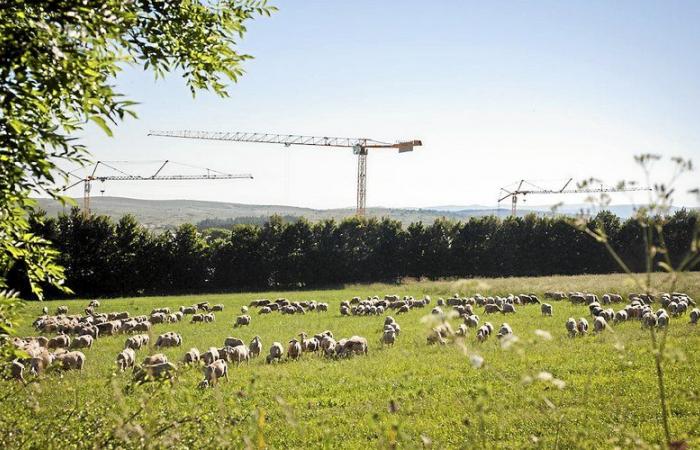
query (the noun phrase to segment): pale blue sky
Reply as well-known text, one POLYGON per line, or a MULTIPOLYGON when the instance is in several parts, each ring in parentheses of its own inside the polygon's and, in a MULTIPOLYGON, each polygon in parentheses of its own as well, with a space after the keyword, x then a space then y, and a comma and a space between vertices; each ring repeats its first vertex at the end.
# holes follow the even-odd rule
MULTIPOLYGON (((425 146, 410 154, 381 151, 369 155, 368 206, 420 206, 450 204, 495 204, 499 188, 524 177, 554 187, 567 178, 599 177, 609 182, 639 177, 631 156, 644 151, 700 159, 700 2, 582 2, 352 1, 277 1, 278 14, 252 22, 240 48, 256 57, 245 65, 247 73, 226 100, 204 93, 193 99, 177 75, 158 81, 140 69, 128 69, 116 80, 120 90, 141 104, 136 108, 141 119, 126 121, 110 139, 91 128, 84 136, 97 159, 115 160, 169 159, 231 172, 253 172, 255 181, 148 183, 112 183, 105 186, 105 195, 145 198, 180 198, 327 208, 355 205, 356 161, 350 150, 176 140, 145 136, 149 129, 190 129, 273 132, 330 136, 367 137, 383 140, 422 138, 425 146)), ((532 203, 581 202, 582 196, 532 198, 532 203)), ((700 186, 697 170, 680 188, 700 186)), ((616 203, 630 203, 628 194, 615 196, 616 203)), ((689 196, 683 196, 678 203, 697 205, 689 196)))

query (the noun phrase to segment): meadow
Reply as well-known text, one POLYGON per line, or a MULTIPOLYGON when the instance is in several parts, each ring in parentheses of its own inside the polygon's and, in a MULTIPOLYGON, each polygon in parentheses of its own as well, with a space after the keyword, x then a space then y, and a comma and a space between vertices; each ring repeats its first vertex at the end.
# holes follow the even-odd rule
MULTIPOLYGON (((630 293, 637 289, 624 274, 568 277, 514 278, 358 285, 331 290, 103 299, 99 312, 128 310, 132 315, 149 314, 154 307, 176 308, 202 301, 226 305, 211 324, 182 323, 154 325, 153 336, 172 330, 183 335, 183 347, 163 350, 172 361, 179 361, 189 348, 221 347, 227 335, 249 341, 255 334, 263 338, 264 355, 238 367, 230 365, 230 379, 204 391, 196 388, 202 377, 201 368, 182 367, 174 383, 131 384, 130 373, 117 373, 114 360, 126 341, 124 335, 101 337, 89 351, 84 371, 51 371, 25 384, 0 379, 0 448, 348 448, 629 448, 662 447, 664 441, 656 373, 649 332, 636 321, 622 323, 602 334, 570 339, 563 326, 568 317, 588 317, 587 307, 554 300, 554 317, 543 317, 537 305, 519 306, 515 315, 479 315, 497 328, 506 320, 519 338, 505 347, 494 336, 479 344, 473 334, 444 346, 428 346, 425 341, 431 325, 430 310, 439 296, 535 293, 540 296, 547 290, 630 293), (300 332, 315 333, 330 329, 337 338, 362 335, 369 340, 369 354, 337 361, 306 353, 301 360, 266 365, 263 357, 273 340, 285 343, 300 332), (353 297, 385 294, 432 296, 431 306, 396 316, 402 331, 393 348, 380 345, 383 316, 340 317, 338 304, 353 297), (232 325, 241 308, 256 298, 328 301, 329 312, 309 312, 304 315, 259 315, 251 309, 252 325, 235 329, 232 325)), ((665 380, 673 439, 686 441, 691 448, 700 445, 700 399, 698 395, 700 360, 700 327, 688 324, 688 315, 673 319, 666 338, 665 380)), ((88 300, 76 300, 28 304, 23 310, 18 335, 36 335, 31 324, 46 304, 52 310, 64 303, 74 313, 82 312, 88 300)), ((683 276, 676 289, 700 299, 700 272, 683 276)), ((139 361, 155 349, 138 351, 139 361)))

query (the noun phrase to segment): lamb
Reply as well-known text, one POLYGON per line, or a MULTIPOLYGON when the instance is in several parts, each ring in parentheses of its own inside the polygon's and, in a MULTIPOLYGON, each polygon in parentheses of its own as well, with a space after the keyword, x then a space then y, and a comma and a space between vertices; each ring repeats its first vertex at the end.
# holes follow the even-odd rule
POLYGON ((460 324, 455 334, 458 336, 462 336, 462 337, 466 336, 468 329, 467 325, 463 324, 460 324))
POLYGON ((696 308, 694 308, 690 313, 689 318, 690 316, 690 324, 697 324, 700 319, 700 309, 696 308))
POLYGON ((513 333, 512 329, 509 324, 505 323, 504 322, 501 326, 497 335, 497 338, 501 338, 508 335, 512 335, 513 333))
POLYGON ((589 326, 588 321, 584 318, 580 318, 577 324, 577 329, 579 334, 582 335, 586 335, 588 332, 589 326))
POLYGON ((198 349, 196 348, 192 348, 184 355, 183 362, 185 364, 195 364, 199 362, 200 360, 200 353, 198 349))
POLYGON ((251 341, 249 347, 250 353, 250 357, 255 358, 259 356, 262 350, 263 346, 262 342, 259 336, 255 336, 251 341))
POLYGON ((135 351, 131 348, 126 348, 117 355, 116 360, 117 366, 120 372, 122 372, 128 368, 135 366, 135 356, 136 358, 135 351))
POLYGON ((599 333, 603 331, 608 327, 606 319, 602 316, 599 316, 595 318, 594 323, 594 331, 595 333, 599 333))
POLYGON ((62 334, 49 339, 48 344, 48 349, 65 348, 70 348, 71 339, 68 335, 62 334))
POLYGON ((551 304, 546 303, 542 303, 541 306, 541 314, 544 316, 552 316, 553 314, 553 308, 551 304))
POLYGON ((168 362, 160 363, 149 365, 138 366, 134 371, 133 380, 139 384, 142 384, 148 381, 152 380, 167 379, 171 381, 173 380, 177 372, 177 367, 173 364, 168 362))
POLYGON ((302 352, 302 347, 300 343, 300 342, 295 339, 291 339, 289 343, 287 350, 287 358, 296 359, 297 359, 301 356, 302 352))
POLYGON ((82 370, 85 362, 85 356, 82 352, 78 351, 73 351, 56 355, 55 359, 61 363, 61 367, 65 370, 82 370))
POLYGON ((143 365, 145 366, 149 366, 161 364, 169 362, 168 361, 168 359, 166 355, 159 353, 157 354, 151 355, 146 357, 143 361, 143 365))
POLYGON ((570 317, 567 321, 565 326, 568 333, 569 337, 575 337, 577 333, 577 325, 576 320, 572 317, 570 317))
POLYGON ((269 350, 269 354, 266 358, 266 362, 269 364, 274 361, 280 361, 284 353, 284 349, 281 343, 277 342, 273 342, 269 350))
POLYGON ((72 343, 71 344, 71 348, 86 348, 90 349, 92 347, 94 339, 91 335, 81 335, 74 339, 72 343))
POLYGON ((212 363, 216 360, 220 358, 220 354, 218 349, 215 347, 210 347, 208 351, 201 355, 201 359, 203 360, 206 365, 208 365, 212 363))
POLYGON ((241 315, 236 318, 236 321, 234 325, 234 328, 242 326, 246 326, 250 325, 251 321, 251 317, 248 315, 241 315))
POLYGON ((218 379, 224 377, 228 382, 228 367, 226 361, 222 360, 217 360, 212 363, 204 367, 204 373, 206 384, 206 386, 212 386, 217 383, 218 379))

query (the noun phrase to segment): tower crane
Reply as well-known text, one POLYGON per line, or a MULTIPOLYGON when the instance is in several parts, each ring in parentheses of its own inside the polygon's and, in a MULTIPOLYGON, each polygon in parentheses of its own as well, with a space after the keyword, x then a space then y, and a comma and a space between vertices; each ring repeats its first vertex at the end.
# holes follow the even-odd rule
POLYGON ((520 180, 517 189, 510 191, 501 187, 501 193, 505 192, 507 194, 497 200, 499 203, 509 197, 511 198, 511 215, 516 217, 516 212, 518 200, 518 196, 525 196, 531 194, 568 194, 591 193, 623 192, 644 191, 650 191, 651 189, 647 187, 625 187, 621 188, 607 187, 602 186, 598 188, 588 188, 566 189, 574 179, 570 178, 561 188, 557 190, 540 188, 524 180, 520 180), (522 189, 525 183, 526 183, 538 189, 522 189))
POLYGON ((246 132, 215 132, 184 130, 178 131, 149 131, 148 136, 154 136, 225 141, 277 144, 281 144, 286 147, 297 145, 352 148, 354 154, 358 156, 357 171, 357 199, 356 214, 364 217, 366 208, 367 180, 367 158, 369 149, 390 148, 398 149, 398 153, 411 152, 415 146, 422 146, 422 142, 418 140, 403 141, 394 143, 383 142, 368 138, 348 138, 293 135, 246 132))
POLYGON ((157 170, 151 176, 131 175, 111 165, 106 161, 99 161, 95 162, 90 174, 84 177, 79 177, 72 172, 68 172, 69 175, 79 180, 63 188, 63 192, 83 182, 83 214, 89 215, 92 183, 95 181, 105 182, 106 181, 173 181, 196 180, 216 180, 239 179, 253 179, 252 175, 247 173, 241 174, 229 174, 210 169, 206 169, 206 174, 186 175, 159 175, 162 171, 169 163, 176 164, 186 165, 168 160, 156 162, 161 163, 157 170), (98 167, 102 165, 120 173, 120 175, 114 175, 106 176, 96 175, 98 167))

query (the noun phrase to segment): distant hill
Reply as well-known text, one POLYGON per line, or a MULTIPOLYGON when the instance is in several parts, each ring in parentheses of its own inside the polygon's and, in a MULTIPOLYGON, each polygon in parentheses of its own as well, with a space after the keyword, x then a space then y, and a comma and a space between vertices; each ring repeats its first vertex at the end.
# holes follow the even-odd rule
MULTIPOLYGON (((109 216, 117 220, 127 214, 132 214, 143 224, 154 230, 170 229, 184 223, 196 224, 206 220, 208 224, 258 223, 273 214, 277 214, 289 220, 298 217, 305 217, 311 222, 332 218, 339 220, 354 215, 354 208, 328 209, 316 209, 279 205, 257 205, 191 200, 146 200, 116 197, 92 197, 91 208, 94 213, 109 216)), ((493 207, 477 205, 467 206, 439 206, 423 208, 388 208, 378 207, 368 208, 367 213, 369 217, 389 217, 400 221, 405 224, 420 221, 431 223, 436 219, 442 217, 455 220, 464 220, 471 217, 494 215, 506 218, 509 213, 509 208, 498 209, 493 207)), ((53 216, 69 210, 51 199, 37 199, 39 206, 53 216)), ((523 216, 530 213, 543 214, 551 214, 549 207, 529 207, 518 211, 518 215, 523 216)), ((610 206, 611 211, 622 217, 628 217, 632 211, 632 205, 610 206)), ((574 214, 580 211, 583 204, 560 208, 561 214, 574 214)))

